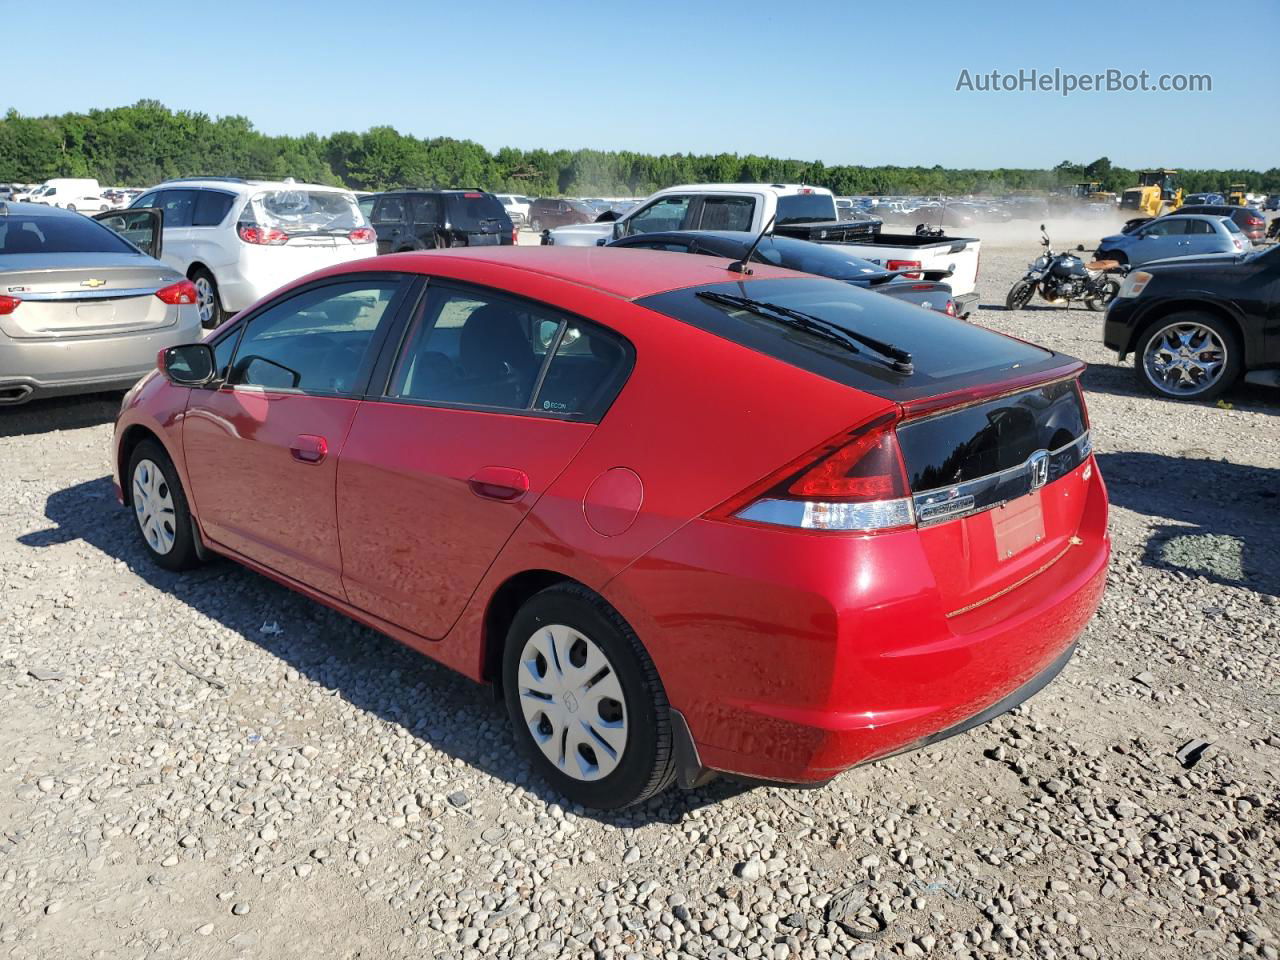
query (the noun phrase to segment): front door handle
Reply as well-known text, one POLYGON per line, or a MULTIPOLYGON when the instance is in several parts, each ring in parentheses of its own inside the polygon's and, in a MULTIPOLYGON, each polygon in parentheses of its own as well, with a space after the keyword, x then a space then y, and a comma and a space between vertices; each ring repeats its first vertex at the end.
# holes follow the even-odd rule
POLYGON ((498 466, 489 466, 482 468, 469 478, 468 483, 473 493, 480 497, 507 502, 518 501, 529 489, 529 479, 526 473, 518 469, 498 466))
POLYGON ((327 441, 324 437, 313 435, 298 435, 289 449, 294 459, 300 462, 310 464, 318 464, 326 458, 328 451, 327 441))

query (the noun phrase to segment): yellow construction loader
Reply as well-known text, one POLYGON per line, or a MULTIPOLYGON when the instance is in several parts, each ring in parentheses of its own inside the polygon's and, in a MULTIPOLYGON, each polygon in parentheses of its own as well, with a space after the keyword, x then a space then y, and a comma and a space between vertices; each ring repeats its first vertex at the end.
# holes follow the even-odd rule
POLYGON ((1121 208, 1127 211, 1135 211, 1138 215, 1154 217, 1177 210, 1183 203, 1183 190, 1178 181, 1178 174, 1176 170, 1161 169, 1139 172, 1139 185, 1127 189, 1122 193, 1121 208))
POLYGON ((1241 183, 1231 185, 1227 197, 1227 204, 1235 206, 1247 206, 1247 185, 1241 183))

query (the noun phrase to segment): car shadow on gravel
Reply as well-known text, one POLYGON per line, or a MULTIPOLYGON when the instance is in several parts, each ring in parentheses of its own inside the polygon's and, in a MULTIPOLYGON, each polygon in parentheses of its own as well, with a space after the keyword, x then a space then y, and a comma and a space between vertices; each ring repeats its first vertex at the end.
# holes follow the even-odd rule
MULTIPOLYGON (((255 644, 325 690, 403 730, 441 752, 508 783, 528 789, 546 803, 564 803, 563 798, 538 778, 516 748, 505 709, 488 687, 481 686, 389 638, 233 562, 217 559, 198 569, 179 575, 153 565, 135 531, 130 512, 116 504, 111 478, 105 476, 54 492, 46 501, 45 514, 54 526, 18 537, 23 546, 42 548, 81 540, 124 564, 151 586, 255 644)), ((729 780, 718 780, 694 791, 671 790, 640 806, 616 813, 576 810, 606 825, 628 828, 654 822, 677 823, 698 807, 719 804, 752 788, 729 780)), ((230 692, 237 682, 232 675, 225 680, 230 692)))
POLYGON ((120 409, 122 392, 113 392, 36 400, 14 407, 0 406, 0 437, 9 437, 40 434, 55 431, 91 427, 113 422, 120 409))
POLYGON ((1145 548, 1143 561, 1147 566, 1178 571, 1218 583, 1280 596, 1280 470, 1213 460, 1193 455, 1173 456, 1142 452, 1096 454, 1112 504, 1150 516, 1157 521, 1145 548))

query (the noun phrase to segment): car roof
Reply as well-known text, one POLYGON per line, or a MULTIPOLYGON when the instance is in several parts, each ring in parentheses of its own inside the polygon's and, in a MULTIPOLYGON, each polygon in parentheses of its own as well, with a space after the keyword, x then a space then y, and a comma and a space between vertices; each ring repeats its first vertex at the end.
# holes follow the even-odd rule
MULTIPOLYGON (((353 262, 343 266, 412 272, 454 274, 453 268, 436 271, 438 267, 458 267, 467 262, 495 266, 556 279, 629 300, 698 285, 747 279, 744 275, 728 272, 722 259, 669 252, 599 247, 515 246, 494 246, 393 254, 353 262)), ((802 276, 793 271, 752 263, 752 279, 802 276)), ((341 268, 334 268, 333 273, 346 272, 341 268)))
POLYGON ((22 202, 0 201, 0 217, 11 214, 19 214, 30 217, 78 217, 83 215, 77 212, 41 204, 22 202))
POLYGON ((281 190, 302 189, 343 193, 351 193, 346 187, 301 182, 279 181, 260 179, 244 179, 232 177, 192 177, 167 180, 145 189, 150 190, 165 188, 173 189, 188 188, 206 188, 245 192, 256 191, 264 188, 281 190))

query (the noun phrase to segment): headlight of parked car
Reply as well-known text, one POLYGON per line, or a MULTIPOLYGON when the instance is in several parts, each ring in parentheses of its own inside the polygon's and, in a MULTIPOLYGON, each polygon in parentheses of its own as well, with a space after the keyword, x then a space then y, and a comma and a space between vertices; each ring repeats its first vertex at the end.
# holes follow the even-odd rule
POLYGON ((1121 285, 1117 296, 1123 298, 1130 298, 1139 296, 1154 276, 1144 271, 1133 271, 1126 276, 1121 285))

